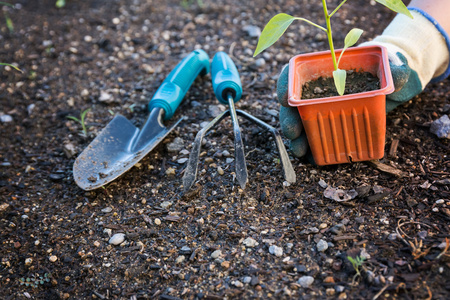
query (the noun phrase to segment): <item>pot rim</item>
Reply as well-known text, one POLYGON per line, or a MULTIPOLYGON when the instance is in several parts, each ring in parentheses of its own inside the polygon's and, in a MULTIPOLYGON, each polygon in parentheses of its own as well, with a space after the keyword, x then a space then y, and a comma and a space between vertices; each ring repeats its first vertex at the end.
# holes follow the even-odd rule
MULTIPOLYGON (((364 92, 352 94, 345 94, 341 96, 326 97, 309 99, 298 99, 294 92, 294 80, 289 80, 288 101, 289 105, 294 107, 318 104, 330 103, 340 101, 354 100, 363 98, 367 98, 382 95, 386 95, 392 93, 395 89, 390 68, 387 50, 384 46, 373 46, 350 47, 346 50, 344 55, 350 53, 361 52, 360 55, 371 54, 371 55, 376 54, 381 56, 381 68, 380 66, 381 76, 385 76, 386 85, 380 89, 364 92)), ((306 61, 316 59, 321 56, 328 55, 330 60, 331 60, 330 50, 326 51, 322 51, 297 55, 291 58, 289 64, 289 79, 290 79, 295 77, 295 66, 296 62, 299 58, 306 61)), ((339 49, 335 51, 338 56, 343 49, 339 49)))

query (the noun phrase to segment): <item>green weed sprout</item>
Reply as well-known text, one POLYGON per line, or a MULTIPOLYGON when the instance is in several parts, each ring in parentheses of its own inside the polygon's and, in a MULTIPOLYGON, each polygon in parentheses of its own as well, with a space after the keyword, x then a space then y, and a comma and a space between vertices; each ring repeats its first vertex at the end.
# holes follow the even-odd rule
POLYGON ((361 275, 360 270, 360 266, 361 268, 364 262, 366 258, 358 256, 356 258, 350 257, 352 256, 347 256, 348 261, 349 260, 357 274, 359 276, 361 275))
MULTIPOLYGON (((349 0, 343 0, 330 14, 327 7, 326 0, 322 0, 322 4, 327 27, 324 27, 304 18, 292 16, 284 13, 280 13, 274 16, 267 24, 263 30, 260 37, 255 51, 253 56, 256 56, 276 42, 284 33, 294 20, 302 21, 318 28, 326 33, 334 67, 333 76, 335 85, 339 95, 343 95, 345 89, 346 71, 339 69, 339 63, 342 56, 346 49, 354 45, 358 40, 363 32, 363 30, 356 28, 350 30, 346 36, 344 42, 344 47, 338 59, 337 60, 333 42, 330 18, 349 0)), ((411 18, 413 18, 408 9, 401 0, 374 0, 377 2, 398 13, 401 13, 411 18)))
POLYGON ((67 118, 77 122, 82 126, 82 136, 86 137, 88 136, 87 131, 87 127, 85 123, 85 119, 86 115, 90 109, 91 108, 89 108, 80 113, 80 118, 79 118, 72 116, 67 116, 67 118))
POLYGON ((22 70, 15 66, 11 64, 5 63, 0 63, 0 65, 7 66, 11 67, 18 71, 23 72, 22 70))
MULTIPOLYGON (((12 21, 7 11, 8 10, 3 10, 3 12, 5 19, 6 25, 8 29, 11 34, 14 32, 14 26, 12 21)), ((0 5, 7 6, 14 8, 14 5, 10 4, 11 3, 1 2, 0 0, 0 5)))
POLYGON ((46 273, 42 276, 37 276, 33 275, 32 277, 22 278, 19 279, 20 284, 28 287, 29 286, 35 288, 36 288, 40 285, 42 285, 46 282, 50 282, 50 274, 46 273))

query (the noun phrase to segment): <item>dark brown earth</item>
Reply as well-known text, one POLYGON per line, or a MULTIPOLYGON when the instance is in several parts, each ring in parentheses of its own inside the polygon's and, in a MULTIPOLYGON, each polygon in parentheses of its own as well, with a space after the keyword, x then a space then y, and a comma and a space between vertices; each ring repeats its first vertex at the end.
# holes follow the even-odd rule
MULTIPOLYGON (((379 83, 379 79, 375 76, 368 72, 357 72, 350 70, 347 75, 344 94, 351 94, 364 92, 376 90, 380 87, 379 83)), ((302 99, 306 99, 321 98, 327 97, 340 96, 339 95, 334 84, 334 81, 332 77, 319 77, 317 80, 309 81, 304 84, 302 88, 302 99)))
MULTIPOLYGON (((297 175, 297 183, 289 186, 284 181, 274 144, 262 130, 241 119, 249 174, 249 185, 242 191, 233 176, 233 138, 230 120, 225 121, 206 137, 198 179, 193 191, 183 196, 181 180, 191 144, 202 123, 210 120, 224 108, 215 101, 209 75, 196 81, 169 125, 184 115, 187 119, 141 162, 124 175, 104 188, 89 192, 83 191, 73 182, 72 169, 75 158, 118 112, 140 126, 147 115, 145 106, 164 78, 182 58, 196 48, 202 48, 212 57, 219 49, 229 53, 238 66, 245 93, 237 106, 278 128, 278 105, 275 99, 276 80, 283 65, 295 54, 326 49, 326 39, 323 34, 301 23, 294 23, 285 36, 257 60, 251 57, 257 41, 243 29, 245 25, 263 26, 276 12, 284 12, 321 22, 321 7, 313 1, 236 1, 193 1, 95 0, 89 1, 69 0, 63 9, 54 8, 55 0, 17 0, 18 9, 5 9, 14 26, 14 32, 8 31, 4 14, 0 19, 0 62, 16 63, 23 73, 4 66, 0 70, 0 114, 11 116, 12 122, 0 122, 0 293, 2 299, 267 299, 449 299, 450 292, 450 259, 448 250, 450 226, 450 142, 429 133, 430 123, 448 113, 450 92, 448 80, 428 86, 423 93, 387 116, 388 129, 385 158, 378 162, 315 167, 305 159, 291 158, 297 175), (66 116, 78 116, 87 109, 88 137, 81 136, 81 125, 66 116), (358 193, 355 199, 341 202, 324 197, 339 188, 342 192, 337 199, 358 193), (365 258, 358 277, 348 260, 348 256, 365 258), (109 244, 110 235, 125 233, 125 241, 117 246, 109 244), (167 148, 177 137, 182 139, 179 148, 170 153, 167 148)), ((334 18, 336 47, 351 28, 357 26, 365 30, 362 40, 373 38, 394 16, 383 7, 364 0, 353 0, 346 4, 334 18)), ((339 1, 329 1, 330 7, 335 7, 339 1)))

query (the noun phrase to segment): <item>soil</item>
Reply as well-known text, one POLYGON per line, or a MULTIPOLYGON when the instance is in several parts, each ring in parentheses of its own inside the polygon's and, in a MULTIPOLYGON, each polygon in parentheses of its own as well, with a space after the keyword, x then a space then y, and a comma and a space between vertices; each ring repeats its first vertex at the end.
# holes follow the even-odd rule
MULTIPOLYGON (((380 84, 379 79, 375 76, 368 72, 358 72, 351 70, 347 71, 347 75, 344 94, 352 94, 376 90, 380 88, 380 84)), ((302 88, 302 99, 309 99, 331 97, 339 95, 334 84, 334 79, 331 77, 319 77, 317 80, 309 81, 304 84, 302 88)))
MULTIPOLYGON (((318 167, 291 156, 298 182, 290 185, 284 181, 277 151, 268 133, 240 118, 250 180, 243 191, 235 180, 232 125, 229 117, 206 136, 200 160, 198 179, 191 191, 184 195, 181 180, 193 139, 201 127, 226 108, 215 99, 209 75, 196 80, 173 118, 164 122, 168 127, 181 117, 187 118, 149 154, 128 172, 103 188, 87 192, 76 186, 72 173, 73 161, 118 112, 140 127, 147 116, 147 102, 170 71, 181 59, 196 48, 202 48, 212 57, 219 49, 229 53, 239 69, 244 90, 243 98, 235 105, 279 129, 278 105, 275 95, 276 80, 283 66, 297 53, 326 50, 326 38, 319 30, 297 22, 278 43, 256 58, 251 57, 258 38, 249 36, 251 25, 262 28, 275 13, 284 12, 323 22, 320 6, 311 1, 237 0, 217 1, 69 0, 63 9, 55 9, 55 0, 15 0, 17 9, 7 9, 0 19, 0 61, 17 64, 23 74, 9 67, 0 68, 0 295, 5 299, 330 299, 448 299, 450 295, 449 221, 450 217, 450 140, 439 139, 429 131, 430 123, 449 112, 450 81, 431 84, 418 97, 387 115, 386 157, 379 161, 318 167), (83 135, 81 125, 66 116, 78 116, 86 110, 87 135, 83 135), (361 266, 352 267, 347 256, 365 258, 361 266), (11 17, 14 30, 9 32, 4 15, 11 17)), ((368 5, 366 0, 355 0, 334 15, 335 41, 342 41, 346 32, 356 25, 366 31, 362 39, 368 40, 381 32, 394 15, 380 5, 368 5)), ((339 1, 329 1, 331 8, 339 1)))

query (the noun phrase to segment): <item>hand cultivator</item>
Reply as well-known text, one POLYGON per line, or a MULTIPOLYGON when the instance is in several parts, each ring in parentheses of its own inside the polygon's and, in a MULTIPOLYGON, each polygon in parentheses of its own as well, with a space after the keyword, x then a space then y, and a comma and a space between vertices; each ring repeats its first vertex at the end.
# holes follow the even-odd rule
MULTIPOLYGON (((199 75, 206 75, 209 71, 209 56, 202 50, 196 50, 191 53, 176 66, 164 81, 149 103, 149 116, 145 124, 140 128, 135 127, 131 122, 121 115, 116 116, 78 157, 73 165, 73 173, 75 181, 82 189, 88 190, 96 189, 110 182, 128 170, 151 151, 178 125, 179 121, 167 128, 163 125, 163 121, 171 118, 194 80, 199 75)), ((280 154, 286 180, 291 183, 295 182, 296 177, 280 135, 276 129, 245 112, 235 109, 234 103, 240 100, 242 93, 242 87, 236 67, 230 58, 224 52, 220 52, 215 55, 212 64, 212 78, 215 95, 221 103, 229 105, 229 109, 217 117, 198 133, 195 139, 189 161, 183 179, 185 192, 192 186, 196 178, 201 142, 207 131, 229 114, 232 118, 234 135, 236 177, 241 187, 244 188, 248 180, 243 143, 237 117, 239 115, 270 131, 273 135, 280 154)))
POLYGON ((235 109, 234 104, 241 99, 242 91, 242 87, 239 74, 233 62, 225 52, 218 52, 212 60, 211 73, 214 92, 219 102, 229 105, 229 109, 225 111, 214 119, 197 134, 192 147, 190 156, 183 179, 183 185, 185 191, 189 190, 195 182, 198 168, 198 164, 202 139, 208 131, 227 116, 230 115, 233 123, 235 154, 235 167, 236 177, 243 190, 248 180, 248 176, 242 139, 237 117, 239 115, 258 125, 270 131, 274 137, 280 155, 280 159, 282 164, 286 181, 293 183, 296 181, 296 176, 280 135, 276 129, 259 119, 243 111, 235 109))

